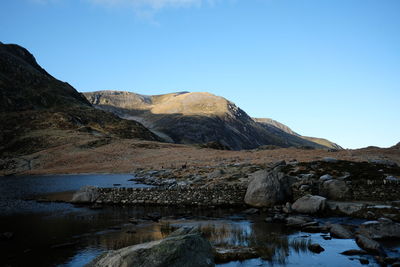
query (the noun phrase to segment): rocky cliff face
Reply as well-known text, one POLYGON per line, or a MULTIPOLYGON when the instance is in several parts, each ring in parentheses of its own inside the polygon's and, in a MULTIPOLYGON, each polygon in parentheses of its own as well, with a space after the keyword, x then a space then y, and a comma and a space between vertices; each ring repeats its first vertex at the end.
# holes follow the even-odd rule
POLYGON ((307 146, 317 148, 327 148, 331 146, 319 144, 305 139, 293 132, 287 127, 273 120, 261 119, 253 119, 233 103, 224 98, 208 93, 196 93, 182 92, 163 95, 147 96, 121 91, 99 91, 84 94, 88 101, 101 110, 110 111, 123 118, 139 121, 159 136, 167 141, 176 143, 193 144, 216 142, 235 150, 256 148, 263 145, 274 145, 282 147, 299 146, 307 146))
POLYGON ((31 153, 54 146, 61 145, 66 142, 70 142, 78 136, 100 137, 142 138, 152 140, 158 139, 138 122, 123 120, 115 115, 93 108, 86 98, 67 83, 57 80, 40 67, 31 53, 24 48, 17 45, 0 43, 0 155, 4 157, 31 153))
MULTIPOLYGON (((278 129, 284 132, 283 134, 281 131, 281 135, 283 135, 288 139, 290 139, 293 144, 297 144, 298 146, 307 145, 307 144, 302 143, 305 141, 299 142, 299 138, 309 142, 318 144, 322 146, 327 147, 331 149, 336 149, 340 150, 343 149, 341 146, 326 139, 320 138, 303 136, 295 132, 287 126, 281 123, 269 118, 253 118, 253 120, 260 124, 263 127, 272 131, 278 131, 275 129, 278 129), (297 137, 298 138, 293 138, 293 137, 297 137)), ((312 144, 308 144, 308 146, 313 146, 312 144)))

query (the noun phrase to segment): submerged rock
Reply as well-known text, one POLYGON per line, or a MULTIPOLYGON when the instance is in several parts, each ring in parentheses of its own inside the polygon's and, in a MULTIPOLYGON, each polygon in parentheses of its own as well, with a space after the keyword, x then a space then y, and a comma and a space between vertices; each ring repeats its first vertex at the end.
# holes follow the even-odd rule
POLYGON ((297 212, 300 213, 313 214, 321 212, 325 210, 326 204, 326 198, 319 196, 318 196, 307 195, 299 199, 292 205, 292 209, 297 212))
POLYGON ((100 256, 86 266, 89 267, 124 267, 128 266, 143 267, 206 267, 215 266, 214 261, 213 250, 211 244, 193 229, 182 228, 165 239, 137 245, 106 253, 100 256))
POLYGON ((233 261, 242 261, 259 257, 259 255, 254 248, 244 247, 222 248, 217 247, 216 249, 215 247, 215 262, 218 263, 227 263, 233 261))
POLYGON ((363 250, 349 250, 345 251, 341 253, 340 254, 348 256, 364 255, 365 255, 369 254, 365 251, 363 250))
POLYGON ((310 244, 308 247, 309 250, 314 253, 320 254, 322 252, 326 250, 320 245, 318 244, 310 244))

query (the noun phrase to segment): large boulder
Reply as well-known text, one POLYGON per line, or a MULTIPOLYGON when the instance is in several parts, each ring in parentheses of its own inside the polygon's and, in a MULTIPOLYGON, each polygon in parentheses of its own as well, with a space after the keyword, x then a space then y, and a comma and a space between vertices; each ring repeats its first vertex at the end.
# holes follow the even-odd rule
POLYGON ((201 236, 201 234, 193 230, 181 228, 165 239, 137 245, 106 253, 100 256, 86 266, 89 267, 126 267, 130 266, 141 267, 162 267, 166 266, 173 267, 206 267, 215 266, 212 246, 209 242, 201 236))
POLYGON ((71 202, 74 203, 93 203, 99 198, 99 194, 98 187, 92 186, 85 186, 80 189, 80 190, 73 194, 73 196, 71 202))
POLYGON ((245 203, 251 206, 258 207, 271 207, 277 204, 286 202, 290 199, 292 194, 291 189, 291 184, 294 182, 295 178, 288 175, 280 171, 280 167, 277 167, 270 171, 266 170, 261 170, 254 173, 251 177, 249 185, 246 192, 245 199, 245 203))
POLYGON ((363 235, 357 235, 356 238, 356 242, 358 246, 369 253, 379 255, 385 254, 380 244, 377 242, 363 235))
POLYGON ((312 214, 318 213, 324 211, 326 206, 326 198, 320 196, 306 195, 297 200, 296 201, 292 206, 293 210, 299 213, 312 214))
POLYGON ((339 224, 332 224, 330 227, 330 233, 332 237, 342 239, 349 239, 353 238, 353 236, 352 232, 348 230, 348 229, 343 226, 339 224))
POLYGON ((345 181, 341 180, 334 179, 330 179, 323 182, 320 190, 320 194, 325 197, 332 200, 344 200, 349 198, 349 188, 346 183, 345 181))
POLYGON ((386 219, 381 219, 377 221, 369 221, 362 224, 360 226, 358 231, 362 234, 368 236, 373 239, 383 239, 400 238, 400 225, 399 223, 395 223, 390 220, 386 219))

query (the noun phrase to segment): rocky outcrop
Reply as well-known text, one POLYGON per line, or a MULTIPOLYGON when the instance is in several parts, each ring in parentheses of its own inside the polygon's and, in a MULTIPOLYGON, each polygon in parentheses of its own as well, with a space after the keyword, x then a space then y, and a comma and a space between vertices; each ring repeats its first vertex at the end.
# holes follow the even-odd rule
POLYGON ((80 137, 86 133, 88 137, 94 139, 98 137, 141 138, 149 140, 160 140, 138 122, 124 120, 113 114, 98 110, 91 105, 84 96, 67 83, 57 80, 40 67, 31 53, 23 47, 17 45, 0 43, 0 158, 4 155, 11 158, 17 156, 29 154, 52 147, 71 143, 75 135, 80 137))
POLYGON ((295 212, 309 214, 314 214, 319 213, 324 211, 326 206, 326 198, 319 196, 318 196, 307 195, 297 200, 293 203, 292 208, 295 212))
POLYGON ((291 190, 290 192, 291 185, 294 181, 294 178, 289 176, 284 173, 280 171, 280 167, 276 167, 276 168, 270 171, 266 170, 261 170, 253 174, 250 180, 249 186, 248 186, 244 200, 246 204, 256 207, 271 207, 277 204, 287 202, 291 197, 291 190))
POLYGON ((215 266, 212 246, 209 242, 201 236, 201 234, 192 229, 180 229, 165 239, 137 245, 106 253, 92 261, 87 267, 123 267, 127 266, 144 267, 161 267, 165 266, 174 267, 208 267, 215 266))
POLYGON ((363 235, 369 237, 373 239, 390 239, 395 238, 400 239, 400 223, 395 223, 392 221, 388 219, 381 218, 380 220, 376 221, 369 221, 364 223, 360 225, 358 232, 363 235))

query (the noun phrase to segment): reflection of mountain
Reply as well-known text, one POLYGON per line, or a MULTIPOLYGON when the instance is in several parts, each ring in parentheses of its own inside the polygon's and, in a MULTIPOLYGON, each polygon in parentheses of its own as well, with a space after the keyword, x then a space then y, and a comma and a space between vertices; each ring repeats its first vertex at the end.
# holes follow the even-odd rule
POLYGON ((322 142, 318 139, 305 138, 291 131, 288 127, 270 119, 253 119, 233 103, 224 98, 208 93, 194 93, 184 92, 161 95, 148 96, 122 91, 99 91, 84 94, 90 103, 100 109, 112 112, 122 118, 139 121, 160 137, 169 142, 193 144, 216 142, 235 150, 256 148, 263 145, 274 145, 282 147, 298 146, 305 146, 317 148, 341 148, 327 140, 322 142))

